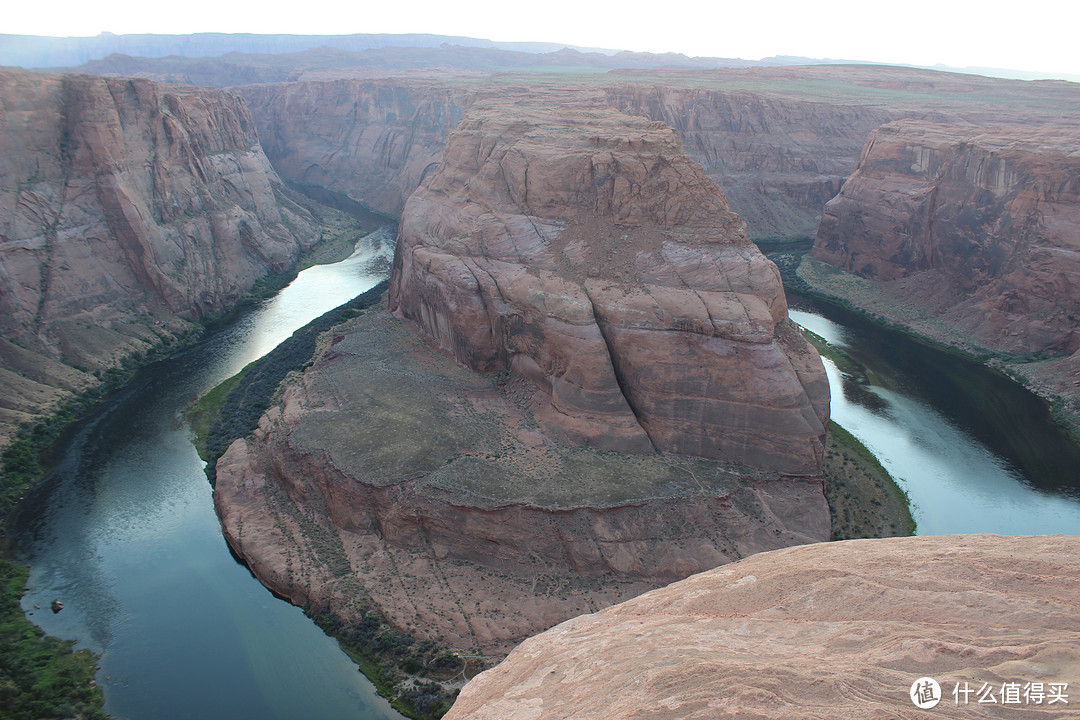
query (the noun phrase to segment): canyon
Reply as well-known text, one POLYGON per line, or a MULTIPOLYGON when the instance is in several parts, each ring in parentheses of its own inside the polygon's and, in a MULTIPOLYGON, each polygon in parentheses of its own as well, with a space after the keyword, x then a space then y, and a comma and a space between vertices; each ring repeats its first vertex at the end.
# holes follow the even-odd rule
POLYGON ((607 107, 600 96, 552 94, 542 99, 526 95, 474 102, 447 143, 441 164, 410 197, 402 213, 387 306, 336 329, 328 347, 262 419, 254 436, 235 440, 216 465, 215 502, 231 547, 271 588, 294 601, 356 620, 358 595, 370 597, 391 624, 461 651, 499 658, 520 640, 556 622, 763 549, 828 539, 831 525, 820 478, 829 390, 819 356, 790 323, 777 270, 753 245, 718 187, 688 158, 670 127, 607 107))
POLYGON ((209 313, 231 308, 265 273, 290 269, 301 251, 319 241, 319 229, 309 212, 285 196, 286 188, 261 150, 250 113, 237 97, 224 91, 164 86, 145 80, 0 71, 0 145, 4 150, 0 174, 0 326, 0 428, 6 436, 24 422, 45 416, 63 399, 96 383, 102 372, 190 330, 193 322, 209 313))
POLYGON ((1076 144, 1079 128, 964 128, 910 121, 881 126, 870 135, 860 164, 839 195, 827 204, 812 256, 913 298, 977 345, 1023 354, 1048 351, 1070 353, 1080 348, 1077 323, 1080 318, 1080 234, 1080 152, 1076 144))
MULTIPOLYGON (((1076 356, 1074 286, 1075 139, 1080 125, 1076 84, 1058 81, 1022 82, 901 68, 854 66, 812 66, 793 68, 617 70, 579 80, 577 91, 603 93, 607 105, 672 126, 690 156, 719 184, 753 240, 814 239, 815 250, 804 264, 809 285, 933 338, 981 355, 1005 353, 997 362, 1080 423, 1080 359, 1076 356)), ((442 70, 424 73, 340 69, 308 72, 300 82, 236 87, 251 105, 262 135, 279 139, 266 152, 288 180, 334 187, 380 210, 399 215, 412 189, 435 169, 449 133, 472 103, 507 93, 556 91, 569 83, 556 75, 442 70)))
MULTIPOLYGON (((117 365, 191 330, 194 321, 232 306, 266 273, 285 271, 320 238, 318 223, 286 186, 336 192, 401 221, 388 299, 328 333, 308 368, 289 377, 251 435, 237 439, 217 462, 214 504, 230 547, 270 589, 298 605, 357 624, 374 608, 394 628, 489 664, 552 624, 654 591, 633 604, 583 617, 527 645, 469 687, 453 712, 465 718, 537 713, 603 697, 631 676, 649 680, 628 702, 650 707, 655 687, 679 687, 671 713, 714 712, 717 693, 647 669, 560 655, 575 680, 551 690, 548 655, 564 635, 686 674, 693 663, 734 683, 737 709, 753 705, 772 687, 787 713, 807 697, 833 703, 835 692, 805 679, 827 662, 847 667, 860 696, 891 710, 881 684, 905 685, 868 650, 846 647, 813 597, 887 628, 919 657, 934 655, 931 606, 967 607, 942 587, 960 577, 1021 633, 1060 631, 1060 607, 1039 620, 1016 606, 1054 602, 1027 585, 980 579, 974 568, 1025 560, 1053 587, 1076 570, 1050 560, 1072 541, 986 538, 817 545, 831 534, 821 475, 829 399, 822 363, 791 322, 778 270, 750 242, 816 240, 799 273, 810 286, 941 340, 996 357, 1045 392, 1080 402, 1080 346, 1076 331, 1079 94, 1072 83, 1007 81, 901 68, 848 66, 695 70, 672 68, 567 74, 506 69, 477 49, 467 65, 414 71, 372 51, 361 66, 335 52, 308 52, 283 64, 240 54, 226 62, 139 61, 140 79, 0 70, 0 269, 2 426, 6 432, 43 414, 117 365), (807 665, 804 641, 783 643, 767 660, 750 652, 706 661, 688 628, 714 623, 708 644, 779 620, 819 638, 829 651, 807 665), (774 663, 784 666, 802 700, 776 687, 774 663), (610 627, 625 617, 649 639, 646 654, 631 629, 610 627), (199 77, 228 89, 161 84, 199 77), (902 560, 915 557, 926 571, 913 579, 902 560), (653 589, 720 566, 669 590, 653 589), (874 600, 883 584, 890 609, 874 600)), ((1033 668, 1038 652, 1000 658, 947 620, 951 641, 996 667, 1033 668)), ((1053 667, 1075 675, 1075 657, 1052 649, 1053 667)), ((941 676, 959 679, 963 666, 944 664, 941 676)), ((99 71, 134 67, 117 57, 99 71)))
POLYGON ((837 197, 827 203, 811 256, 826 265, 807 264, 800 271, 805 279, 932 338, 979 353, 994 352, 1005 366, 1050 397, 1076 422, 1080 413, 1080 237, 1080 122, 1074 118, 1049 125, 971 127, 911 121, 886 124, 869 135, 860 163, 837 197), (830 265, 867 282, 853 281, 828 269, 830 265))

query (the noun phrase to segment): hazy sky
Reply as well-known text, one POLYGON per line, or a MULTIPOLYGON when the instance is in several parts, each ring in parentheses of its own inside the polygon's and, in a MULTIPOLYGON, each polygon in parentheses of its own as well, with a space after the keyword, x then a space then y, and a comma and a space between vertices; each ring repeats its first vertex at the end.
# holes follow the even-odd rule
POLYGON ((664 0, 595 3, 581 0, 541 0, 537 2, 423 0, 335 3, 332 9, 291 0, 256 3, 201 0, 168 3, 143 0, 114 0, 106 3, 60 0, 45 5, 17 2, 5 10, 0 33, 52 35, 95 35, 102 31, 136 33, 239 32, 321 34, 424 32, 511 41, 543 41, 598 47, 751 59, 782 55, 928 65, 999 67, 1080 75, 1080 0, 1045 0, 1038 2, 927 0, 813 2, 809 0, 706 0, 699 2, 664 0))

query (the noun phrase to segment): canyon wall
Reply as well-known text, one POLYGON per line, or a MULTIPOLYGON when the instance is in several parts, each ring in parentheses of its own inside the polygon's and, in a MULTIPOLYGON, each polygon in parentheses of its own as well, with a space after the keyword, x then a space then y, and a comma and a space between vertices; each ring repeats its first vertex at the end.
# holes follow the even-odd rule
POLYGON ((624 112, 643 115, 673 127, 690 155, 722 187, 733 209, 747 222, 751 238, 790 238, 815 236, 823 205, 834 196, 856 165, 867 134, 876 127, 903 114, 898 110, 850 101, 802 100, 736 89, 729 90, 649 83, 644 80, 608 87, 605 91, 610 103, 624 112))
POLYGON ((722 192, 685 153, 668 126, 612 110, 599 98, 581 94, 477 101, 449 140, 439 169, 410 196, 403 213, 390 287, 390 307, 461 364, 481 373, 507 369, 534 381, 546 397, 537 414, 546 433, 620 452, 664 451, 711 458, 797 475, 820 474, 829 389, 820 359, 789 319, 778 271, 747 238, 744 224, 728 207, 722 192))
POLYGON ((1075 127, 1020 126, 992 127, 903 121, 883 126, 869 136, 857 170, 827 207, 812 254, 818 260, 878 282, 886 292, 925 308, 927 316, 975 345, 1018 353, 1077 351, 1080 346, 1080 155, 1075 127))
POLYGON ((462 652, 500 658, 518 642, 569 617, 599 609, 686 576, 767 549, 828 539, 831 525, 820 478, 796 479, 705 460, 657 454, 629 455, 558 442, 544 433, 535 416, 536 386, 522 377, 471 372, 426 345, 406 323, 376 309, 336 330, 332 343, 264 416, 253 436, 235 441, 216 464, 215 504, 228 544, 266 586, 295 603, 357 623, 364 607, 374 606, 395 627, 462 652))
POLYGON ((993 717, 1064 719, 1075 716, 1075 689, 1080 679, 1080 635, 1076 627, 1080 538, 1064 536, 1016 537, 973 535, 862 540, 804 546, 765 553, 681 581, 595 614, 574 618, 518 646, 503 663, 471 680, 446 716, 447 720, 676 718, 686 720, 732 717, 759 719, 993 717), (908 695, 917 678, 930 677, 940 683, 939 706, 921 711, 908 695))
POLYGON ((0 71, 0 308, 0 352, 1 422, 6 430, 53 407, 60 398, 94 382, 93 373, 115 365, 127 352, 144 350, 204 314, 230 307, 265 273, 289 269, 301 250, 319 240, 319 230, 310 215, 283 195, 283 185, 262 152, 251 116, 239 98, 224 91, 163 86, 144 80, 0 71))
MULTIPOLYGON (((641 79, 613 84, 602 76, 592 87, 601 88, 608 103, 627 113, 645 116, 673 127, 691 158, 722 186, 734 210, 747 222, 751 238, 793 238, 814 236, 823 204, 834 196, 856 165, 867 132, 903 112, 858 102, 811 101, 744 91, 699 88, 642 75, 641 79)), ((438 161, 447 138, 474 99, 524 91, 523 83, 513 82, 500 87, 476 78, 433 73, 426 80, 392 77, 254 85, 237 88, 250 105, 268 156, 282 176, 293 182, 317 184, 346 193, 378 210, 399 216, 406 198, 438 161)), ((546 80, 535 87, 541 94, 557 83, 546 80)))
POLYGON ((473 93, 446 81, 395 79, 371 80, 355 79, 242 86, 237 89, 251 109, 266 153, 276 170, 290 182, 314 184, 344 193, 375 210, 399 216, 407 198, 439 161, 448 134, 457 124, 473 93))

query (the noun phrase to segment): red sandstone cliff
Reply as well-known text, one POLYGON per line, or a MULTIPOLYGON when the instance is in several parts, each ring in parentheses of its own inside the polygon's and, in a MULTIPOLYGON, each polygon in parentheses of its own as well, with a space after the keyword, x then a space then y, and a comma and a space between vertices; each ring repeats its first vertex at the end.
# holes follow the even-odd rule
MULTIPOLYGON (((627 113, 643 115, 673 126, 689 154, 723 187, 736 211, 749 223, 752 238, 813 236, 823 204, 834 195, 854 167, 868 131, 902 114, 893 110, 851 102, 810 101, 757 94, 749 91, 691 88, 653 80, 645 73, 640 79, 606 87, 607 101, 627 113)), ((395 77, 250 85, 237 88, 250 105, 268 156, 278 171, 290 181, 312 183, 346 193, 380 211, 399 215, 408 196, 438 161, 447 138, 473 99, 507 91, 477 79, 435 74, 424 80, 395 77)))
POLYGON ((980 346, 1022 353, 1043 351, 1072 352, 1080 348, 1080 158, 1076 127, 943 125, 906 121, 883 126, 869 136, 858 168, 835 199, 827 205, 812 256, 882 284, 886 290, 925 308, 929 315, 980 346))
POLYGON ((690 156, 722 187, 733 208, 747 223, 752 238, 814 237, 824 204, 834 196, 856 165, 867 134, 876 127, 903 114, 899 109, 870 105, 846 98, 804 100, 741 89, 689 88, 671 84, 649 83, 644 78, 605 89, 609 102, 625 112, 643 115, 674 127, 690 156))
POLYGON ((0 380, 4 423, 15 424, 47 409, 66 392, 89 384, 94 370, 114 365, 125 352, 144 349, 188 319, 231 306, 266 272, 287 270, 302 249, 318 240, 318 230, 308 213, 281 195, 282 184, 261 151, 251 116, 239 98, 224 91, 163 86, 142 80, 0 71, 0 312, 0 380))
POLYGON ((556 75, 532 76, 523 73, 511 77, 482 72, 435 70, 413 74, 385 71, 381 78, 320 80, 238 87, 251 106, 269 157, 283 177, 291 181, 313 183, 346 193, 376 209, 395 214, 441 153, 447 137, 473 99, 522 91, 587 87, 600 91, 617 109, 667 123, 674 128, 689 154, 723 188, 733 209, 747 222, 751 238, 814 236, 823 206, 855 168, 868 132, 885 122, 912 117, 939 122, 966 122, 1034 117, 1055 118, 1075 111, 1067 83, 1029 83, 904 68, 860 66, 818 66, 814 67, 679 71, 616 71, 587 80, 577 78, 572 86, 556 75))
POLYGON ((653 454, 632 456, 555 442, 542 432, 531 409, 532 383, 516 378, 470 372, 425 345, 404 322, 374 309, 341 329, 332 344, 263 418, 253 437, 235 441, 216 464, 215 505, 229 544, 266 586, 297 604, 333 611, 350 623, 358 620, 358 608, 371 603, 395 626, 461 651, 501 657, 516 643, 567 618, 604 607, 694 573, 764 550, 827 539, 831 528, 820 479, 793 479, 702 460, 653 454))
POLYGON ((778 271, 747 239, 743 222, 729 210, 722 192, 684 152, 674 132, 665 125, 608 109, 599 98, 555 93, 548 97, 476 102, 451 137, 438 170, 411 196, 404 210, 391 280, 390 307, 463 365, 482 372, 507 369, 534 381, 546 397, 537 414, 546 431, 567 440, 625 452, 663 451, 712 458, 793 474, 819 474, 828 408, 828 386, 819 358, 788 319, 778 271))
POLYGON ((378 211, 399 215, 408 196, 439 161, 448 134, 457 124, 472 92, 439 79, 415 80, 399 79, 375 80, 346 79, 322 82, 301 82, 237 87, 254 115, 267 155, 280 175, 292 182, 315 184, 344 193, 378 211))
POLYGON ((1017 537, 974 535, 852 541, 813 545, 763 553, 649 593, 596 614, 574 618, 518 646, 503 663, 471 680, 446 716, 447 720, 561 719, 587 720, 753 718, 757 720, 815 718, 1075 718, 1076 688, 1080 680, 1080 637, 1075 622, 1080 604, 1080 538, 1063 536, 1017 537), (935 678, 944 694, 935 708, 920 711, 909 697, 911 685, 921 677, 935 678))

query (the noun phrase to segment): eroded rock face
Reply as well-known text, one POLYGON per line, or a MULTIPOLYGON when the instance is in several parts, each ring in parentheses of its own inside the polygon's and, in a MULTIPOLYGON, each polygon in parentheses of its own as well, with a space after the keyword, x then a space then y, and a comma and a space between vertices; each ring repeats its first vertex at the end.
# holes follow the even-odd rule
POLYGON ((1080 635, 1075 622, 1080 596, 1080 538, 1064 536, 1016 537, 973 535, 862 540, 812 545, 764 553, 687 579, 600 612, 575 618, 519 645, 502 664, 471 680, 445 718, 449 720, 481 720, 571 718, 712 720, 716 718, 879 718, 984 717, 1075 718, 1073 693, 1080 679, 1080 635), (1002 683, 1026 683, 1065 684, 1068 704, 1019 700, 1003 705, 1002 683), (926 676, 936 679, 945 695, 935 709, 919 710, 908 697, 912 682, 926 676), (952 696, 954 686, 978 689, 987 682, 996 701, 979 703, 976 694, 952 696))
POLYGON ((642 81, 606 88, 608 100, 621 110, 667 123, 675 129, 691 157, 702 165, 706 173, 720 184, 732 206, 746 222, 752 238, 814 237, 824 204, 836 195, 845 179, 855 168, 867 134, 876 127, 903 114, 901 109, 831 100, 808 101, 740 90, 689 88, 642 81))
POLYGON ((742 221, 729 209, 720 189, 688 158, 670 127, 611 109, 598 97, 553 93, 548 97, 477 101, 448 142, 440 168, 411 196, 404 210, 391 280, 390 308, 464 366, 480 372, 508 370, 534 381, 546 398, 536 413, 545 431, 565 440, 623 452, 663 451, 719 459, 795 475, 819 473, 828 407, 828 384, 819 358, 787 318, 785 298, 777 269, 748 241, 742 221))
POLYGON ((883 126, 869 136, 859 167, 826 209, 812 255, 839 268, 882 282, 981 346, 1022 353, 1045 351, 1074 352, 1080 347, 1080 153, 1076 128, 948 126, 908 121, 883 126))
POLYGON ((252 110, 267 154, 280 174, 289 181, 323 186, 348 195, 378 211, 399 216, 407 197, 438 162, 448 134, 457 124, 473 93, 437 79, 418 81, 400 79, 355 79, 242 86, 238 89, 252 110))
POLYGON ((239 98, 223 91, 163 86, 144 80, 0 71, 0 331, 0 386, 5 387, 2 419, 13 424, 42 412, 65 393, 90 384, 92 371, 113 365, 128 351, 145 349, 187 321, 234 304, 265 273, 290 268, 301 249, 318 241, 318 228, 308 213, 281 195, 282 184, 261 151, 251 117, 239 98))
MULTIPOLYGON (((675 130, 692 159, 704 166, 706 174, 720 183, 734 208, 749 223, 751 238, 814 236, 823 204, 834 196, 855 166, 868 131, 902 115, 900 111, 874 106, 770 97, 743 91, 712 90, 666 85, 644 73, 639 80, 602 89, 607 103, 627 112, 667 123, 675 130)), ((307 81, 237 87, 250 105, 268 156, 285 179, 324 186, 347 194, 380 211, 399 215, 408 196, 437 164, 447 139, 472 101, 499 93, 477 78, 454 78, 433 72, 424 80, 396 77, 307 81)))
POLYGON ((253 437, 235 441, 216 464, 215 504, 227 541, 264 584, 295 603, 334 612, 348 622, 356 622, 364 602, 375 606, 394 626, 461 651, 499 658, 523 639, 577 614, 594 611, 699 571, 765 550, 828 539, 831 525, 820 478, 795 479, 705 460, 657 454, 629 455, 558 443, 543 432, 533 411, 539 391, 524 377, 473 373, 428 347, 409 326, 384 310, 372 310, 337 330, 333 342, 262 420, 253 437))

